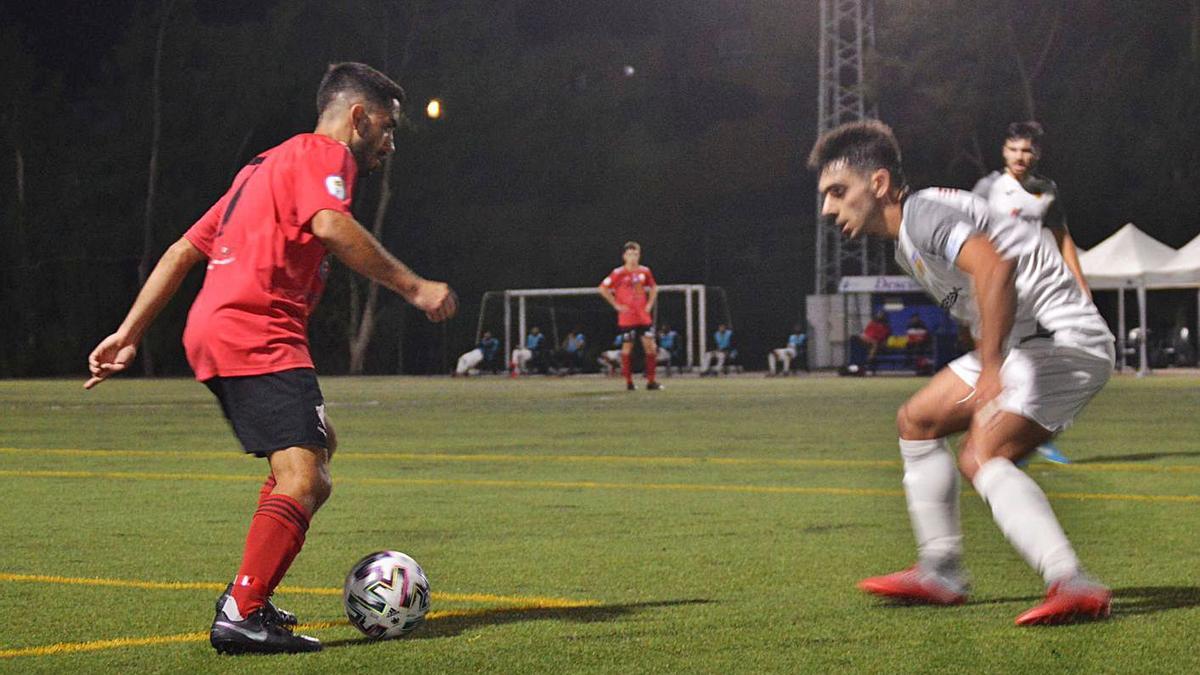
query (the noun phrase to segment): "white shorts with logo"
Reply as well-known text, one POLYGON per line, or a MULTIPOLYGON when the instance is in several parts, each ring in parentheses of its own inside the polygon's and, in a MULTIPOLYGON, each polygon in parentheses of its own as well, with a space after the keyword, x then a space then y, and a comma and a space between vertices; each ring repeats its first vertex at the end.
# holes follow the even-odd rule
MULTIPOLYGON (((1032 338, 1011 349, 1002 367, 1001 374, 1004 390, 999 399, 999 409, 1030 419, 1053 433, 1061 432, 1071 424, 1076 416, 1107 382, 1113 370, 1114 352, 1111 341, 1105 346, 1086 349, 1055 343, 1054 338, 1032 338)), ((971 352, 951 362, 948 367, 968 385, 974 387, 982 369, 977 352, 971 352)))

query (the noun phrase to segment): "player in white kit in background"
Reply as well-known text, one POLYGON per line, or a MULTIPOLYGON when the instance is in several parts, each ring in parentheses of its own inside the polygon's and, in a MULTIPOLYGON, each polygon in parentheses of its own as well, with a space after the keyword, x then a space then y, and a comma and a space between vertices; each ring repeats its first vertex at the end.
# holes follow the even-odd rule
POLYGON ((1016 618, 1018 625, 1057 623, 1109 615, 1111 592, 1084 572, 1042 489, 1014 464, 1064 428, 1110 378, 1113 362, 1113 336, 1049 238, 1009 236, 1021 224, 1013 219, 995 223, 984 200, 966 191, 938 188, 908 194, 898 146, 890 128, 878 121, 845 124, 821 136, 810 155, 809 166, 818 172, 823 215, 833 218, 847 237, 877 236, 896 240, 896 261, 958 320, 971 327, 977 349, 953 362, 899 408, 897 424, 907 503, 918 546, 918 563, 908 570, 864 580, 858 586, 869 593, 909 602, 958 605, 967 595, 959 514, 959 471, 973 483, 1006 538, 1047 583, 1046 601, 1016 618), (965 431, 956 465, 946 437, 965 431))
MULTIPOLYGON (((1066 217, 1059 197, 1057 185, 1050 179, 1035 172, 1042 155, 1044 130, 1040 123, 1032 120, 1011 123, 1007 128, 1002 151, 1004 172, 995 171, 979 180, 972 191, 987 200, 993 223, 1011 222, 1014 226, 1008 237, 1035 237, 1052 236, 1061 255, 1084 292, 1090 297, 1090 291, 1079 261, 1077 248, 1068 230, 1066 217)), ((1048 460, 1060 463, 1069 463, 1069 459, 1050 441, 1037 447, 1037 452, 1048 460)))

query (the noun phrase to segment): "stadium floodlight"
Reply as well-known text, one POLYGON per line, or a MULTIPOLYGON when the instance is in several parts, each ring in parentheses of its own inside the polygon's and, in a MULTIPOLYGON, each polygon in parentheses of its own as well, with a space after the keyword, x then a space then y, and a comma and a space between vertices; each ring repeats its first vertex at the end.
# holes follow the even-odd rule
MULTIPOLYGON (((498 300, 502 303, 503 314, 504 347, 506 356, 512 353, 514 347, 513 332, 515 327, 520 340, 527 334, 531 301, 542 300, 552 302, 555 298, 588 297, 595 299, 596 310, 605 314, 608 321, 615 327, 616 315, 602 301, 596 287, 577 288, 510 289, 483 293, 477 326, 476 341, 483 332, 488 309, 498 300), (514 326, 514 303, 517 325, 514 326)), ((685 343, 685 365, 691 369, 698 361, 706 346, 708 302, 710 292, 718 302, 718 311, 721 321, 732 327, 727 296, 722 288, 700 284, 669 284, 658 286, 659 299, 654 308, 655 325, 660 326, 659 309, 668 298, 682 296, 683 310, 683 323, 671 322, 677 326, 681 326, 685 343)), ((552 304, 550 311, 551 321, 557 321, 552 304)), ((557 344, 557 326, 550 338, 557 344)))

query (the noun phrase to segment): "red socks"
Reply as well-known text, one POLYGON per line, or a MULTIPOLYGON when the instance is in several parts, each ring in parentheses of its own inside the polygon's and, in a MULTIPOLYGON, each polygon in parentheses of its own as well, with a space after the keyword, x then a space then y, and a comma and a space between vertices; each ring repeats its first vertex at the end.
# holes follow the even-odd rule
POLYGON ((242 616, 247 616, 262 606, 278 584, 303 545, 311 516, 298 501, 285 494, 268 494, 267 487, 275 488, 273 476, 263 485, 258 508, 254 515, 247 536, 243 560, 231 592, 242 616))
POLYGON ((265 499, 271 495, 276 485, 276 481, 272 472, 268 477, 260 490, 258 506, 262 506, 265 499))
MULTIPOLYGON (((632 353, 621 352, 621 371, 626 383, 631 384, 633 380, 632 361, 632 353)), ((655 382, 656 370, 656 355, 643 352, 645 360, 645 374, 647 381, 651 383, 655 382)))

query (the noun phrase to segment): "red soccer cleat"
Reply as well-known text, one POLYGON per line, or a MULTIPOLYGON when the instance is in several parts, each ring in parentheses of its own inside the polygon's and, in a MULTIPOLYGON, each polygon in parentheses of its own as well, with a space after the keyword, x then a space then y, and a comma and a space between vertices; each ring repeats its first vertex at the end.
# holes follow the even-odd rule
POLYGON ((962 589, 956 587, 939 575, 922 570, 917 565, 908 569, 887 575, 868 578, 859 582, 858 588, 868 593, 907 603, 943 605, 955 605, 964 603, 967 596, 962 589))
POLYGON ((1096 619, 1108 617, 1111 609, 1111 591, 1105 586, 1081 577, 1055 582, 1050 586, 1044 602, 1017 617, 1015 623, 1020 626, 1039 625, 1056 625, 1083 619, 1096 619))

